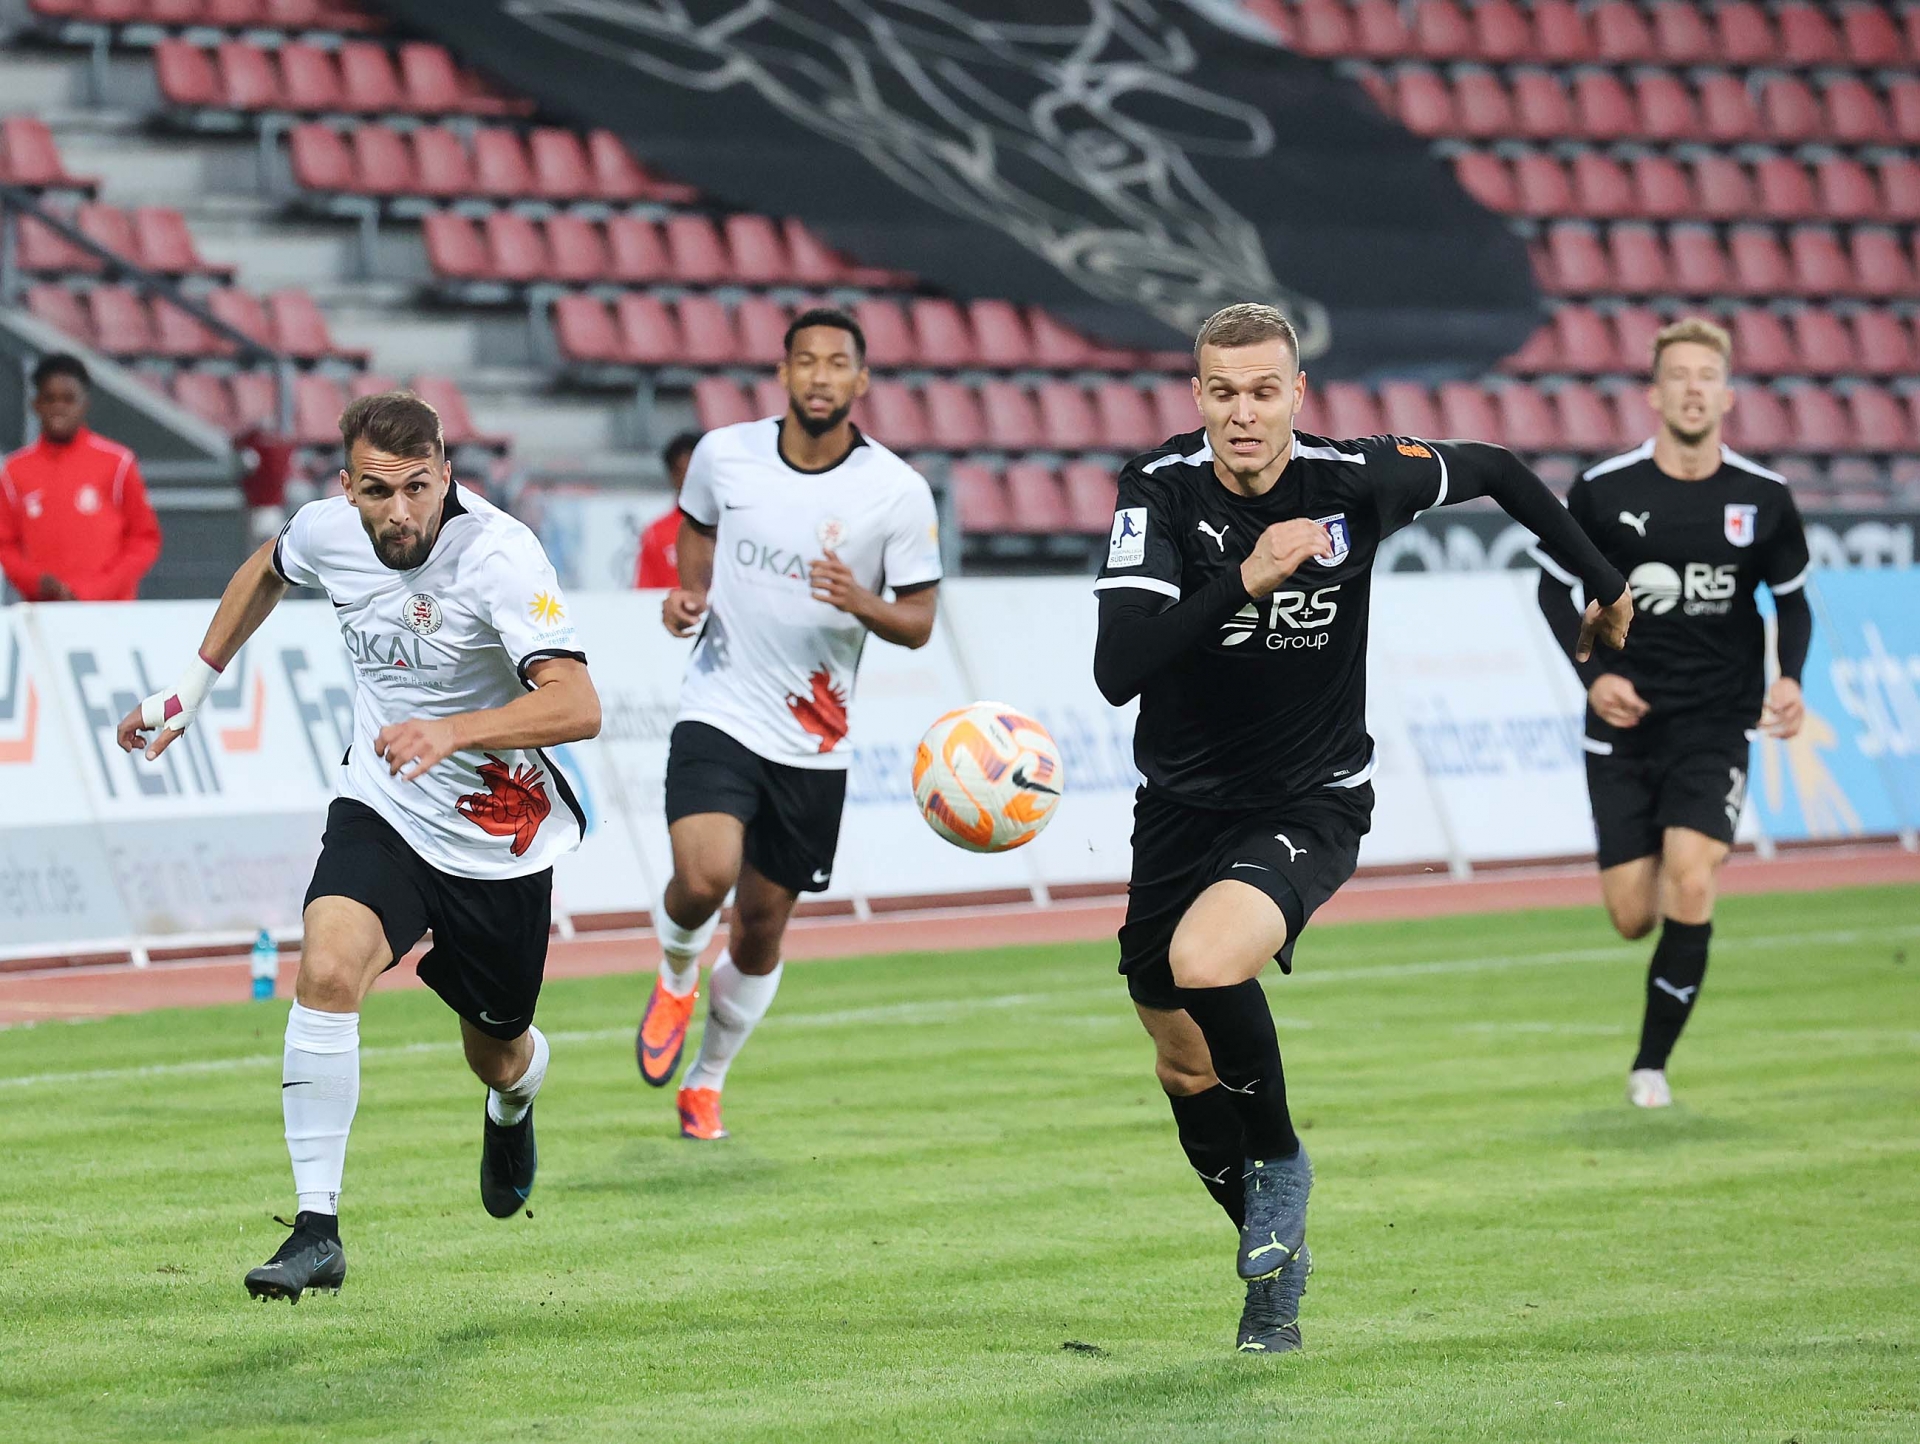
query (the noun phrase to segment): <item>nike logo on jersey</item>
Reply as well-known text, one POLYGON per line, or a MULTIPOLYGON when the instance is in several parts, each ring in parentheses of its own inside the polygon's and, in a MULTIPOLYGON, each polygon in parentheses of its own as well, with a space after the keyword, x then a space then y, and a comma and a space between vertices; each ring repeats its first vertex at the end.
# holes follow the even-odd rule
POLYGON ((829 875, 825 870, 817 869, 812 874, 812 880, 815 884, 823 886, 829 882, 829 875))
POLYGON ((1690 1005, 1699 985, 1690 985, 1677 988, 1666 980, 1656 976, 1653 980, 1654 985, 1663 991, 1674 997, 1684 1005, 1690 1005))
POLYGON ((1647 535, 1646 528, 1650 515, 1650 511, 1634 514, 1622 510, 1618 518, 1623 525, 1630 526, 1644 539, 1647 535))
POLYGON ((1295 860, 1307 850, 1303 847, 1295 847, 1288 836, 1284 834, 1274 834, 1275 839, 1283 843, 1288 849, 1290 854, 1289 861, 1295 860))
POLYGON ((1230 528, 1230 524, 1216 531, 1206 520, 1200 520, 1197 524, 1197 529, 1215 541, 1221 553, 1224 554, 1224 538, 1226 533, 1230 528))

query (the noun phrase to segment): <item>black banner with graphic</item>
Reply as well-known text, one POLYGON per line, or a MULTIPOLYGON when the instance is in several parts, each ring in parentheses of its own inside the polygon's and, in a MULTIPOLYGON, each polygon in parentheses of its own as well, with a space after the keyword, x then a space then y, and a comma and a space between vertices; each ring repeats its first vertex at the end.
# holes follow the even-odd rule
POLYGON ((473 0, 393 0, 385 7, 567 119, 621 132, 648 164, 733 206, 800 218, 861 263, 912 272, 954 295, 1033 302, 1110 345, 1184 348, 1202 317, 1229 301, 1264 300, 1284 306, 1297 322, 1308 364, 1322 377, 1372 373, 1475 374, 1518 346, 1535 324, 1538 300, 1523 245, 1502 221, 1465 196, 1446 165, 1330 67, 1217 25, 1193 9, 1154 0, 473 0))

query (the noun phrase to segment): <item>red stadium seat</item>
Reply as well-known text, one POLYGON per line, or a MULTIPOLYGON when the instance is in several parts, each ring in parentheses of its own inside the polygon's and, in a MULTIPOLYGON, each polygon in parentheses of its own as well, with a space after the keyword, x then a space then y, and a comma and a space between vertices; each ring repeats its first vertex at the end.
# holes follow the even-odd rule
POLYGON ((168 275, 212 275, 228 280, 232 274, 232 267, 212 263, 202 257, 184 216, 177 210, 168 207, 142 206, 132 212, 134 243, 141 263, 149 269, 168 275))
POLYGON ((697 424, 703 432, 757 419, 757 414, 750 399, 733 380, 720 375, 705 375, 694 382, 693 397, 697 424))
MULTIPOLYGON (((1870 227, 1855 228, 1850 238, 1852 292, 1866 297, 1911 300, 1916 296, 1916 281, 1913 263, 1892 231, 1870 227)), ((1823 233, 1827 242, 1832 240, 1830 233, 1823 233)))
POLYGON ((1048 466, 1033 462, 1016 462, 1007 468, 1005 477, 1010 513, 1008 529, 1017 534, 1062 535, 1073 531, 1072 521, 1059 480, 1048 466))
POLYGON ((1359 53, 1368 58, 1379 60, 1391 60, 1410 55, 1415 47, 1396 0, 1353 0, 1354 33, 1359 53))
POLYGON ((1556 76, 1544 71, 1524 70, 1514 75, 1512 89, 1517 128, 1523 136, 1536 139, 1555 139, 1577 133, 1572 104, 1564 87, 1556 76))
POLYGON ((720 301, 709 295, 687 295, 678 299, 676 309, 685 343, 684 360, 695 365, 719 365, 736 364, 744 359, 732 317, 720 301))
POLYGON ((1573 450, 1592 453, 1610 449, 1622 439, 1619 419, 1605 395, 1585 383, 1568 383, 1553 394, 1553 405, 1559 419, 1559 435, 1563 443, 1573 450))
POLYGON ((1035 364, 1045 369, 1077 369, 1092 364, 1093 349, 1087 339, 1058 321, 1042 309, 1034 306, 1027 311, 1028 324, 1033 343, 1035 364))
POLYGON ((724 243, 712 219, 706 215, 683 213, 670 216, 664 223, 663 232, 672 275, 675 280, 691 285, 714 285, 731 279, 731 267, 724 243))
POLYGON ((969 303, 969 312, 980 363, 991 368, 1012 369, 1032 364, 1032 341, 1018 308, 1005 300, 977 300, 969 303))
POLYGON ((1535 51, 1535 39, 1526 14, 1513 0, 1479 0, 1470 10, 1475 39, 1475 53, 1489 63, 1504 63, 1531 58, 1535 51))
POLYGON ((182 369, 174 375, 172 383, 172 398, 183 408, 201 420, 228 434, 233 434, 240 429, 231 393, 223 377, 194 369, 182 369))
POLYGON ((927 416, 918 396, 905 383, 879 378, 873 382, 866 398, 871 433, 894 451, 925 447, 930 444, 931 433, 927 416))
POLYGON ((785 354, 784 337, 790 318, 786 309, 768 297, 760 295, 748 295, 741 300, 735 310, 734 319, 739 336, 742 357, 749 363, 762 366, 777 366, 785 354))
POLYGON ((579 135, 572 131, 553 127, 541 127, 533 130, 528 137, 528 152, 534 193, 545 199, 559 202, 589 199, 596 195, 596 187, 588 157, 579 135))
POLYGON ((1094 405, 1098 421, 1096 438, 1090 443, 1127 453, 1135 453, 1154 447, 1163 437, 1156 425, 1152 406, 1146 394, 1126 381, 1111 379, 1097 383, 1094 389, 1094 405))
POLYGON ((984 445, 988 431, 977 395, 971 388, 950 379, 936 378, 927 383, 924 393, 929 429, 934 445, 949 450, 968 450, 984 445))
POLYGON ((1538 452, 1552 449, 1561 444, 1559 424, 1545 396, 1531 386, 1521 383, 1510 383, 1497 389, 1493 397, 1499 420, 1499 433, 1508 447, 1525 452, 1538 452))
POLYGON ((1243 11, 1247 17, 1258 22, 1266 28, 1274 39, 1283 45, 1293 48, 1294 35, 1292 17, 1280 0, 1245 0, 1243 11))
POLYGON ((324 446, 339 439, 338 421, 346 403, 346 397, 338 382, 317 372, 295 376, 293 390, 294 412, 293 440, 296 445, 310 447, 324 446))
POLYGON ((1854 349, 1852 336, 1838 313, 1811 306, 1793 315, 1793 349, 1799 368, 1807 374, 1826 376, 1848 375, 1858 370, 1860 363, 1854 349))
POLYGON ((689 359, 689 344, 682 334, 680 321, 661 298, 649 293, 625 292, 615 299, 614 308, 621 348, 627 358, 639 364, 659 366, 681 364, 689 359))
POLYGON ((1889 77, 1883 86, 1895 135, 1899 142, 1910 145, 1920 141, 1920 79, 1909 75, 1889 77))
POLYGON ((1641 134, 1648 139, 1682 143, 1698 136, 1702 122, 1693 92, 1679 75, 1670 71, 1646 71, 1635 77, 1634 96, 1641 120, 1641 134))
POLYGON ((1575 0, 1534 0, 1532 7, 1537 44, 1542 58, 1554 64, 1577 64, 1591 60, 1594 54, 1591 36, 1584 15, 1575 0))
POLYGON ((1798 227, 1790 234, 1788 243, 1791 277, 1789 292, 1807 296, 1846 296, 1856 293, 1854 269, 1846 252, 1831 229, 1823 227, 1798 227))
POLYGON ((94 178, 74 176, 65 168, 50 130, 43 120, 29 115, 13 115, 0 120, 0 178, 16 186, 41 189, 67 189, 91 192, 97 187, 94 178))
POLYGON ((1912 337, 1902 319, 1890 311, 1866 309, 1850 318, 1856 351, 1862 369, 1870 375, 1889 377, 1904 377, 1914 370, 1917 363, 1912 337))
POLYGON ((338 53, 340 92, 345 109, 363 114, 414 109, 390 54, 383 45, 362 40, 343 42, 338 53))
POLYGON ((918 356, 910 326, 898 303, 881 297, 863 297, 853 306, 853 316, 865 334, 868 361, 873 368, 883 370, 915 364, 918 356))
POLYGON ((1788 0, 1776 7, 1774 14, 1780 37, 1780 55, 1788 65, 1807 67, 1839 63, 1843 55, 1840 36, 1821 9, 1802 0, 1788 0))
POLYGON ((1713 220, 1735 220, 1751 215, 1758 207, 1752 179, 1747 171, 1737 160, 1723 154, 1704 153, 1692 159, 1695 189, 1701 214, 1713 220))
POLYGON ((1708 24, 1708 11, 1693 0, 1656 0, 1651 12, 1655 43, 1660 59, 1670 65, 1708 64, 1713 62, 1717 54, 1717 43, 1708 24))
POLYGON ((103 269, 103 262, 66 239, 34 216, 22 214, 18 220, 16 261, 22 270, 32 273, 94 273, 103 269))
POLYGON ((1850 413, 1851 423, 1849 430, 1856 448, 1866 452, 1885 453, 1910 450, 1915 443, 1911 419, 1898 398, 1880 387, 1858 382, 1849 389, 1846 398, 1846 411, 1850 413))
POLYGON ((1909 64, 1912 58, 1893 18, 1886 7, 1875 4, 1855 4, 1841 10, 1842 37, 1846 63, 1865 68, 1891 68, 1909 64))
POLYGON ((1011 511, 1004 485, 997 475, 977 462, 955 462, 949 471, 957 518, 963 534, 994 534, 1008 531, 1011 521, 1011 511))
POLYGON ((1117 499, 1116 481, 1113 473, 1098 463, 1086 461, 1070 462, 1063 468, 1061 478, 1072 530, 1083 535, 1106 535, 1110 530, 1117 499))
POLYGON ((324 316, 310 295, 302 290, 287 287, 271 293, 266 300, 272 343, 276 348, 301 359, 319 360, 342 354, 334 343, 324 316))
POLYGON ((1644 306, 1625 306, 1616 311, 1612 317, 1616 351, 1622 370, 1641 374, 1650 367, 1654 338, 1666 322, 1658 312, 1644 306))
POLYGON ((1549 228, 1546 237, 1546 247, 1554 288, 1565 294, 1591 294, 1608 291, 1613 285, 1613 272, 1607 250, 1602 244, 1598 233, 1592 226, 1578 223, 1562 223, 1549 228))
POLYGON ((76 294, 60 285, 41 283, 28 288, 25 308, 37 319, 86 344, 94 344, 95 338, 91 320, 76 294))
POLYGON ((1819 208, 1811 178, 1803 165, 1789 156, 1773 155, 1761 159, 1756 165, 1754 175, 1759 198, 1759 213, 1768 218, 1780 220, 1802 220, 1816 215, 1819 208))
POLYGON ((1920 162, 1908 156, 1886 156, 1875 161, 1879 190, 1887 219, 1904 222, 1920 221, 1920 162))
POLYGON ((1518 212, 1519 204, 1513 173, 1502 159, 1490 152, 1469 150, 1454 156, 1455 176, 1462 188, 1480 204, 1498 213, 1518 212))
POLYGON ((805 285, 828 286, 844 283, 847 267, 837 254, 795 218, 788 218, 781 224, 792 263, 794 280, 805 285))
POLYGON ((1739 450, 1756 453, 1767 453, 1783 449, 1789 444, 1791 429, 1785 406, 1777 392, 1763 386, 1741 388, 1738 402, 1726 416, 1727 443, 1739 450))
POLYGON ((770 217, 751 214, 736 214, 726 217, 723 223, 726 247, 731 257, 733 273, 738 280, 748 285, 771 286, 792 281, 792 266, 778 228, 770 217))
POLYGON ((1557 332, 1549 321, 1535 330, 1519 350, 1511 354, 1501 362, 1501 369, 1511 374, 1522 375, 1540 375, 1559 369, 1560 361, 1557 332))
POLYGON ((472 219, 456 211, 446 210, 427 214, 421 221, 421 234, 428 261, 436 276, 458 280, 490 279, 493 273, 492 262, 485 239, 472 219))
POLYGON ((1808 83, 1796 76, 1772 76, 1761 84, 1761 111, 1767 136, 1774 141, 1787 144, 1797 144, 1822 137, 1826 127, 1826 120, 1818 100, 1808 83))
MULTIPOLYGON (((379 124, 363 123, 354 129, 349 140, 354 176, 350 188, 378 195, 403 195, 417 193, 420 188, 414 169, 414 152, 401 132, 379 124)), ((458 153, 460 168, 465 168, 465 153, 455 138, 450 143, 458 153)))
POLYGON ((1738 294, 1760 297, 1775 297, 1794 293, 1791 271, 1785 252, 1771 228, 1737 225, 1728 234, 1728 254, 1731 265, 1730 288, 1738 294))
POLYGON ((1810 385, 1792 388, 1785 397, 1791 431, 1790 446, 1795 450, 1817 453, 1855 449, 1852 423, 1838 397, 1824 388, 1810 385))
POLYGON ((202 322, 166 299, 157 299, 151 309, 155 346, 160 355, 179 358, 200 358, 230 355, 236 348, 228 341, 218 337, 202 322))
POLYGON ((1387 430, 1374 395, 1364 387, 1352 382, 1330 382, 1320 387, 1317 400, 1310 391, 1306 406, 1308 430, 1341 439, 1384 434, 1387 430))
POLYGON ((1820 212, 1830 220, 1873 220, 1882 217, 1885 208, 1873 178, 1863 163, 1845 155, 1829 154, 1816 161, 1814 170, 1820 212))
POLYGON ((448 446, 475 444, 505 447, 508 438, 488 435, 477 430, 465 395, 452 379, 430 374, 419 374, 412 378, 411 389, 439 413, 448 446))
POLYGON ((628 284, 649 284, 663 280, 670 274, 670 264, 665 245, 654 222, 633 215, 617 214, 607 220, 606 232, 610 258, 610 280, 628 284))
POLYGON ((1487 392, 1477 383, 1453 381, 1442 383, 1438 389, 1439 436, 1450 439, 1466 439, 1501 443, 1503 438, 1499 416, 1487 392))
POLYGON ((137 293, 124 286, 109 285, 94 288, 88 295, 88 307, 91 313, 94 344, 100 349, 115 357, 126 358, 155 354, 157 348, 147 308, 137 293))
POLYGON ((1572 178, 1577 210, 1583 216, 1600 219, 1628 218, 1639 214, 1638 198, 1627 170, 1621 161, 1597 151, 1582 151, 1572 159, 1572 178))
POLYGON ((610 279, 611 263, 603 233, 599 227, 579 215, 567 212, 558 212, 545 221, 546 245, 549 258, 548 273, 553 279, 573 284, 586 284, 610 279))
POLYGON ((289 162, 295 183, 305 190, 346 192, 358 189, 353 157, 344 138, 327 126, 309 122, 294 126, 289 138, 289 162))
POLYGON ((1528 151, 1520 154, 1514 161, 1514 180, 1520 214, 1533 217, 1550 218, 1573 214, 1576 209, 1572 186, 1564 166, 1550 154, 1528 151))
POLYGON ((1614 331, 1604 316, 1586 306, 1568 305, 1555 312, 1553 324, 1558 334, 1558 351, 1563 369, 1585 375, 1603 375, 1619 369, 1620 361, 1616 352, 1614 331))
POLYGON ((1721 72, 1707 75, 1700 81, 1697 88, 1706 139, 1722 143, 1737 143, 1757 138, 1760 133, 1760 119, 1745 82, 1739 77, 1721 72))
POLYGON ((1293 17, 1293 45, 1303 54, 1314 57, 1348 57, 1357 51, 1349 10, 1341 0, 1298 0, 1293 17))
POLYGON ((915 350, 923 364, 942 369, 968 367, 977 363, 978 353, 964 313, 954 301, 942 299, 918 298, 909 303, 910 322, 915 338, 915 350))
POLYGON ((1590 16, 1596 56, 1600 61, 1610 64, 1627 64, 1651 61, 1659 58, 1659 53, 1651 28, 1642 13, 1628 0, 1603 0, 1592 9, 1590 16))
POLYGON ((244 29, 265 26, 289 30, 312 27, 316 24, 318 8, 310 2, 302 5, 298 0, 202 0, 200 18, 204 23, 228 29, 244 29))
POLYGON ((260 346, 271 349, 275 343, 267 311, 258 298, 237 288, 223 288, 206 297, 206 307, 216 318, 229 327, 240 332, 260 346))
POLYGON ((1064 451, 1089 450, 1100 442, 1100 425, 1085 389, 1078 384, 1062 380, 1046 380, 1039 385, 1037 397, 1042 434, 1048 447, 1064 451))
POLYGON ((428 196, 454 198, 465 196, 479 189, 469 152, 458 136, 444 127, 436 125, 419 128, 411 133, 414 184, 420 193, 428 196))
MULTIPOLYGON (((459 73, 450 53, 441 45, 418 41, 402 43, 398 51, 399 78, 401 97, 390 107, 420 114, 446 114, 465 110, 464 94, 459 73)), ((343 79, 347 71, 346 46, 342 47, 343 79)))
POLYGON ((1392 434, 1432 439, 1438 437, 1441 431, 1440 419, 1431 394, 1423 384, 1405 381, 1388 381, 1379 388, 1380 408, 1386 431, 1392 434))
POLYGON ((1573 96, 1581 135, 1590 140, 1604 142, 1626 139, 1639 134, 1640 122, 1634 108, 1632 95, 1620 78, 1609 71, 1581 71, 1574 77, 1573 96))
POLYGON ((627 203, 646 198, 649 192, 648 178, 617 135, 605 129, 594 129, 587 135, 587 149, 592 177, 591 193, 600 199, 617 203, 627 203))
POLYGON ((1675 290, 1684 295, 1705 297, 1719 294, 1730 288, 1726 256, 1713 230, 1704 227, 1679 225, 1670 228, 1669 241, 1675 290))
POLYGON ((1778 58, 1778 43, 1762 7, 1751 0, 1725 0, 1716 7, 1717 55, 1722 62, 1742 66, 1762 65, 1778 58))
POLYGON ((542 232, 530 217, 520 212, 504 208, 488 212, 484 221, 493 276, 509 282, 526 283, 544 278, 550 273, 550 262, 542 232))
MULTIPOLYGON (((475 131, 473 139, 473 187, 479 194, 498 199, 518 199, 531 197, 539 193, 534 178, 526 149, 517 133, 501 127, 485 127, 475 131)), ((424 179, 428 175, 424 165, 419 168, 424 179)))
POLYGON ((1157 441, 1190 432, 1200 427, 1200 419, 1189 381, 1168 379, 1156 383, 1151 392, 1157 441))
POLYGON ((1671 287, 1673 275, 1666 250, 1657 231, 1651 225, 1623 224, 1612 227, 1609 236, 1609 249, 1612 258, 1615 283, 1619 290, 1630 295, 1658 295, 1671 287))
POLYGON ((1823 99, 1826 119, 1825 131, 1834 141, 1850 145, 1881 145, 1890 143, 1894 139, 1892 122, 1876 90, 1867 81, 1855 76, 1840 76, 1829 80, 1824 87, 1823 99))
POLYGON ((1398 74, 1395 95, 1395 112, 1403 125, 1415 134, 1426 138, 1454 134, 1458 127, 1451 94, 1444 80, 1434 71, 1421 67, 1407 67, 1398 74))
POLYGON ((156 77, 161 96, 170 105, 185 109, 211 108, 222 103, 223 95, 219 74, 211 58, 196 45, 179 37, 160 40, 154 51, 156 77))
MULTIPOLYGON (((317 108, 300 105, 294 92, 283 92, 281 80, 269 55, 261 48, 245 41, 227 40, 218 45, 215 52, 220 81, 220 101, 229 108, 244 111, 317 108)), ((332 97, 337 103, 337 80, 328 63, 316 75, 311 66, 303 66, 302 84, 322 96, 328 95, 328 82, 333 81, 332 97)))
MULTIPOLYGON (((336 111, 352 107, 343 89, 340 74, 330 53, 308 42, 293 41, 283 44, 275 53, 281 77, 279 94, 239 107, 249 109, 289 109, 308 112, 336 111)), ((222 67, 227 76, 231 103, 239 104, 231 94, 236 72, 230 68, 227 59, 228 46, 222 45, 222 67)), ((243 83, 250 86, 256 74, 249 59, 241 72, 243 83)), ((261 64, 266 64, 266 56, 261 52, 261 64)))
POLYGON ((1653 219, 1673 219, 1694 215, 1698 205, 1688 175, 1675 160, 1659 153, 1636 156, 1631 162, 1631 171, 1638 212, 1653 219))
POLYGON ((1456 77, 1452 91, 1452 111, 1456 128, 1461 134, 1480 139, 1489 139, 1511 135, 1515 124, 1513 108, 1505 88, 1491 71, 1473 68, 1462 70, 1456 77))
POLYGON ((140 255, 130 216, 118 207, 97 202, 89 202, 78 207, 73 219, 77 227, 88 239, 128 261, 140 262, 140 255))
POLYGON ((1412 25, 1413 47, 1425 58, 1439 60, 1472 58, 1476 56, 1476 42, 1472 27, 1463 8, 1454 0, 1418 0, 1412 25))
POLYGON ((1015 383, 998 379, 985 382, 981 389, 981 406, 985 419, 989 444, 1007 450, 1024 450, 1036 448, 1044 444, 1040 417, 1031 395, 1015 383))
POLYGON ((1782 318, 1775 312, 1757 307, 1743 307, 1732 314, 1729 327, 1734 343, 1734 353, 1741 373, 1768 379, 1793 373, 1796 368, 1795 345, 1782 318))
POLYGON ((552 322, 558 351, 564 360, 587 363, 614 363, 629 359, 620 329, 605 304, 596 298, 585 295, 567 295, 556 299, 552 311, 552 322))
POLYGON ((350 399, 359 399, 365 396, 382 394, 395 390, 404 389, 396 379, 383 373, 373 372, 364 372, 348 378, 348 392, 350 399))

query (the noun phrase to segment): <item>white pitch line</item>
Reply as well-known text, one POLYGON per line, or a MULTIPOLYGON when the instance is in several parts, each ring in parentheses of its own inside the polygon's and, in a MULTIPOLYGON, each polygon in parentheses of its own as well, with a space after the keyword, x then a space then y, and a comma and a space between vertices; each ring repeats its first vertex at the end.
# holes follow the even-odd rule
MULTIPOLYGON (((1068 1000, 1108 993, 1112 985, 1103 977, 1098 986, 936 1001, 891 1004, 855 1009, 775 1015, 776 1028, 828 1028, 879 1023, 915 1025, 954 1021, 981 1012, 1068 1000)), ((1277 986, 1323 985, 1401 977, 1491 972, 1518 967, 1608 961, 1638 953, 1634 944, 1623 943, 1597 948, 1365 966, 1297 975, 1279 982, 1277 986)), ((0 1089, 229 1072, 278 1064, 282 1055, 275 1053, 157 1064, 0 1077, 0 1089)), ((1855 943, 1920 935, 1920 924, 1893 927, 1776 934, 1726 939, 1721 952, 1855 943)), ((457 1040, 362 1046, 363 1059, 458 1050, 457 1040)), ((602 1042, 631 1037, 632 1028, 548 1032, 550 1043, 602 1042)), ((1889 1037, 1920 1039, 1920 1035, 1887 1030, 1889 1037)), ((1298 1020, 1275 1020, 1279 1026, 1312 1026, 1298 1020)))

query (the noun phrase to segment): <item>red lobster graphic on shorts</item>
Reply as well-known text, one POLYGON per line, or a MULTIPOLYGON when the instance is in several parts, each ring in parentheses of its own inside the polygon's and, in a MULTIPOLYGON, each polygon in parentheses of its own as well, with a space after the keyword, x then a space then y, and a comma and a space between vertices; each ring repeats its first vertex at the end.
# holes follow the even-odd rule
POLYGON ((819 739, 818 751, 824 753, 832 750, 848 733, 847 697, 833 685, 830 674, 824 666, 809 673, 810 695, 804 698, 790 693, 785 700, 797 723, 805 730, 819 739))
POLYGON ((543 773, 529 763, 510 771, 507 764, 489 752, 487 763, 478 768, 480 777, 488 790, 464 795, 455 800, 456 811, 492 836, 513 836, 510 852, 515 856, 525 855, 552 806, 545 789, 543 773))

